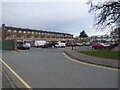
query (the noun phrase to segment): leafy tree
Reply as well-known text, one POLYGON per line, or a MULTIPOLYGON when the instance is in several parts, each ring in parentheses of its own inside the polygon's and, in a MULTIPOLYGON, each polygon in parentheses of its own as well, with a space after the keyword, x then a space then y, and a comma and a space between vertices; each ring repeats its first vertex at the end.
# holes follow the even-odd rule
POLYGON ((79 37, 88 37, 88 36, 84 30, 81 32, 80 33, 79 37))
POLYGON ((106 27, 112 27, 110 28, 118 27, 119 26, 120 28, 119 24, 120 26, 120 0, 107 0, 103 2, 101 2, 95 3, 91 0, 87 3, 91 6, 90 7, 89 12, 94 12, 95 19, 96 21, 95 26, 97 26, 97 29, 104 29, 106 27))

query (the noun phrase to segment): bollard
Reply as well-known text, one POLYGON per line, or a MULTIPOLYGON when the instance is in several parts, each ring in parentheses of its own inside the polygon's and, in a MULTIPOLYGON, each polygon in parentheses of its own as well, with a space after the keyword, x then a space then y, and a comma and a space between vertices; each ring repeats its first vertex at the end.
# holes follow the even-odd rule
POLYGON ((72 45, 72 49, 73 51, 73 47, 72 45))

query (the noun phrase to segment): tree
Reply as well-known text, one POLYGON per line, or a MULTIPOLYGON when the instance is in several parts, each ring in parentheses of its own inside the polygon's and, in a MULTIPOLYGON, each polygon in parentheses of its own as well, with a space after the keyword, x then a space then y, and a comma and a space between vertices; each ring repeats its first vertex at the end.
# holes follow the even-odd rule
POLYGON ((81 32, 80 33, 79 37, 88 37, 88 36, 84 30, 81 32))
POLYGON ((120 0, 106 0, 106 2, 98 2, 97 4, 93 3, 93 1, 92 0, 87 3, 91 6, 90 7, 89 12, 92 13, 90 12, 94 12, 94 14, 96 22, 94 25, 97 26, 97 29, 103 29, 107 27, 107 26, 113 28, 119 26, 120 28, 119 24, 120 26, 120 0))

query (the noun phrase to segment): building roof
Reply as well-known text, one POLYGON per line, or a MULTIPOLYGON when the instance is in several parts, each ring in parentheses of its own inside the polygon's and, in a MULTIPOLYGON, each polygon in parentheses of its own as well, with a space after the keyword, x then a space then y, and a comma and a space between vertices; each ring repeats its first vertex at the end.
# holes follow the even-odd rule
POLYGON ((4 27, 8 29, 19 30, 32 31, 36 32, 34 31, 39 32, 48 33, 61 34, 69 35, 74 36, 72 34, 66 33, 55 32, 42 30, 31 29, 27 28, 20 28, 8 26, 6 26, 4 27))

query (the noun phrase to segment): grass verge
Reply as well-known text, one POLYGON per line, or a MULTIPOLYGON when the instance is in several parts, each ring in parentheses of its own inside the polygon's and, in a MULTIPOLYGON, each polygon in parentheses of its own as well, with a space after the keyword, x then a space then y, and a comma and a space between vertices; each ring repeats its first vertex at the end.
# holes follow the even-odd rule
POLYGON ((102 50, 104 51, 100 50, 98 51, 79 51, 77 52, 81 53, 93 56, 104 58, 116 59, 120 59, 119 52, 120 54, 120 51, 108 51, 102 50))

